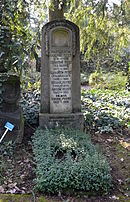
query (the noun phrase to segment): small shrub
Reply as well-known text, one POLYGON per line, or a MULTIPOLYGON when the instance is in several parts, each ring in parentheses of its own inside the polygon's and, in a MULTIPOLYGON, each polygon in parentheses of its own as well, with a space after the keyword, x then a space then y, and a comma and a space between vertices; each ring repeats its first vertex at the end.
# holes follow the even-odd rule
POLYGON ((122 73, 122 72, 117 73, 119 74, 114 74, 110 73, 106 75, 106 83, 104 87, 105 89, 116 90, 124 90, 127 82, 127 76, 123 76, 122 73))
POLYGON ((89 85, 91 86, 95 86, 99 84, 101 85, 103 82, 103 80, 102 73, 98 73, 97 71, 93 73, 92 73, 89 78, 89 85))
POLYGON ((37 164, 36 171, 36 177, 35 181, 36 185, 36 189, 43 192, 56 193, 63 191, 67 189, 71 190, 94 191, 106 191, 110 188, 111 184, 111 180, 110 169, 109 165, 104 157, 100 154, 98 150, 91 142, 90 138, 85 134, 78 131, 64 129, 47 130, 37 129, 33 138, 33 150, 35 158, 37 164))
POLYGON ((129 92, 130 90, 130 62, 128 63, 129 65, 128 72, 127 79, 126 90, 127 88, 129 92))
POLYGON ((95 72, 90 75, 89 82, 90 85, 101 89, 117 90, 124 90, 126 86, 127 80, 127 76, 122 75, 122 72, 116 73, 111 73, 111 72, 106 74, 104 73, 99 73, 95 72))
POLYGON ((32 84, 28 82, 28 86, 27 88, 23 90, 21 98, 20 104, 23 110, 25 120, 31 125, 38 125, 38 117, 40 109, 40 82, 35 82, 37 83, 32 84))

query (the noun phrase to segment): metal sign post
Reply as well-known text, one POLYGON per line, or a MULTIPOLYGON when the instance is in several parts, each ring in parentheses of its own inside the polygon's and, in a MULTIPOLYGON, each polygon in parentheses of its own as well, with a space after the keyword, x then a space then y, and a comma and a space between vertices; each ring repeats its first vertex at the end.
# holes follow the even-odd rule
POLYGON ((0 140, 0 144, 7 133, 8 131, 12 131, 14 129, 14 125, 8 122, 7 122, 4 127, 6 128, 6 129, 0 140))

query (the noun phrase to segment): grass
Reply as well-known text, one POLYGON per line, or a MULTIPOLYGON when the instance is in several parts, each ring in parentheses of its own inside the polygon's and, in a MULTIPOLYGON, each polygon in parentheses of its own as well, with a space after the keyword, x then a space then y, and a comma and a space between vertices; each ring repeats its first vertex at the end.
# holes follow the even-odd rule
POLYGON ((21 194, 23 195, 19 194, 0 194, 0 202, 30 202, 34 201, 41 202, 54 202, 54 201, 46 199, 44 196, 35 197, 30 194, 21 194))

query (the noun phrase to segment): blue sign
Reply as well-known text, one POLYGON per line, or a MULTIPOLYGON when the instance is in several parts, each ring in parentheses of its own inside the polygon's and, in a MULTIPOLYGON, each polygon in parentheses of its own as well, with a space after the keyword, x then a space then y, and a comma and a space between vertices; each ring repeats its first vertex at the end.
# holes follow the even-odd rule
POLYGON ((7 122, 4 127, 10 131, 12 131, 14 127, 14 125, 8 122, 7 122))

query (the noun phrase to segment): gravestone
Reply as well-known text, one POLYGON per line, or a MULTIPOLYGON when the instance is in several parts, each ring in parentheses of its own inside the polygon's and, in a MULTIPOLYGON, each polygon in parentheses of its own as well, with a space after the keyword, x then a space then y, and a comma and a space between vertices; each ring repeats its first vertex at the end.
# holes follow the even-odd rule
POLYGON ((80 53, 79 32, 79 28, 73 23, 64 19, 58 19, 54 18, 54 20, 48 23, 43 27, 42 32, 42 43, 41 66, 41 105, 39 117, 39 123, 40 127, 46 128, 53 128, 57 126, 70 127, 83 130, 83 115, 81 112, 81 106, 80 83, 80 53))
POLYGON ((6 122, 10 122, 11 123, 15 126, 13 132, 8 132, 6 136, 3 141, 9 141, 11 140, 16 143, 20 143, 22 142, 24 129, 23 114, 21 108, 19 107, 20 91, 20 79, 17 75, 13 74, 4 73, 0 73, 0 138, 6 129, 4 127, 6 122))

